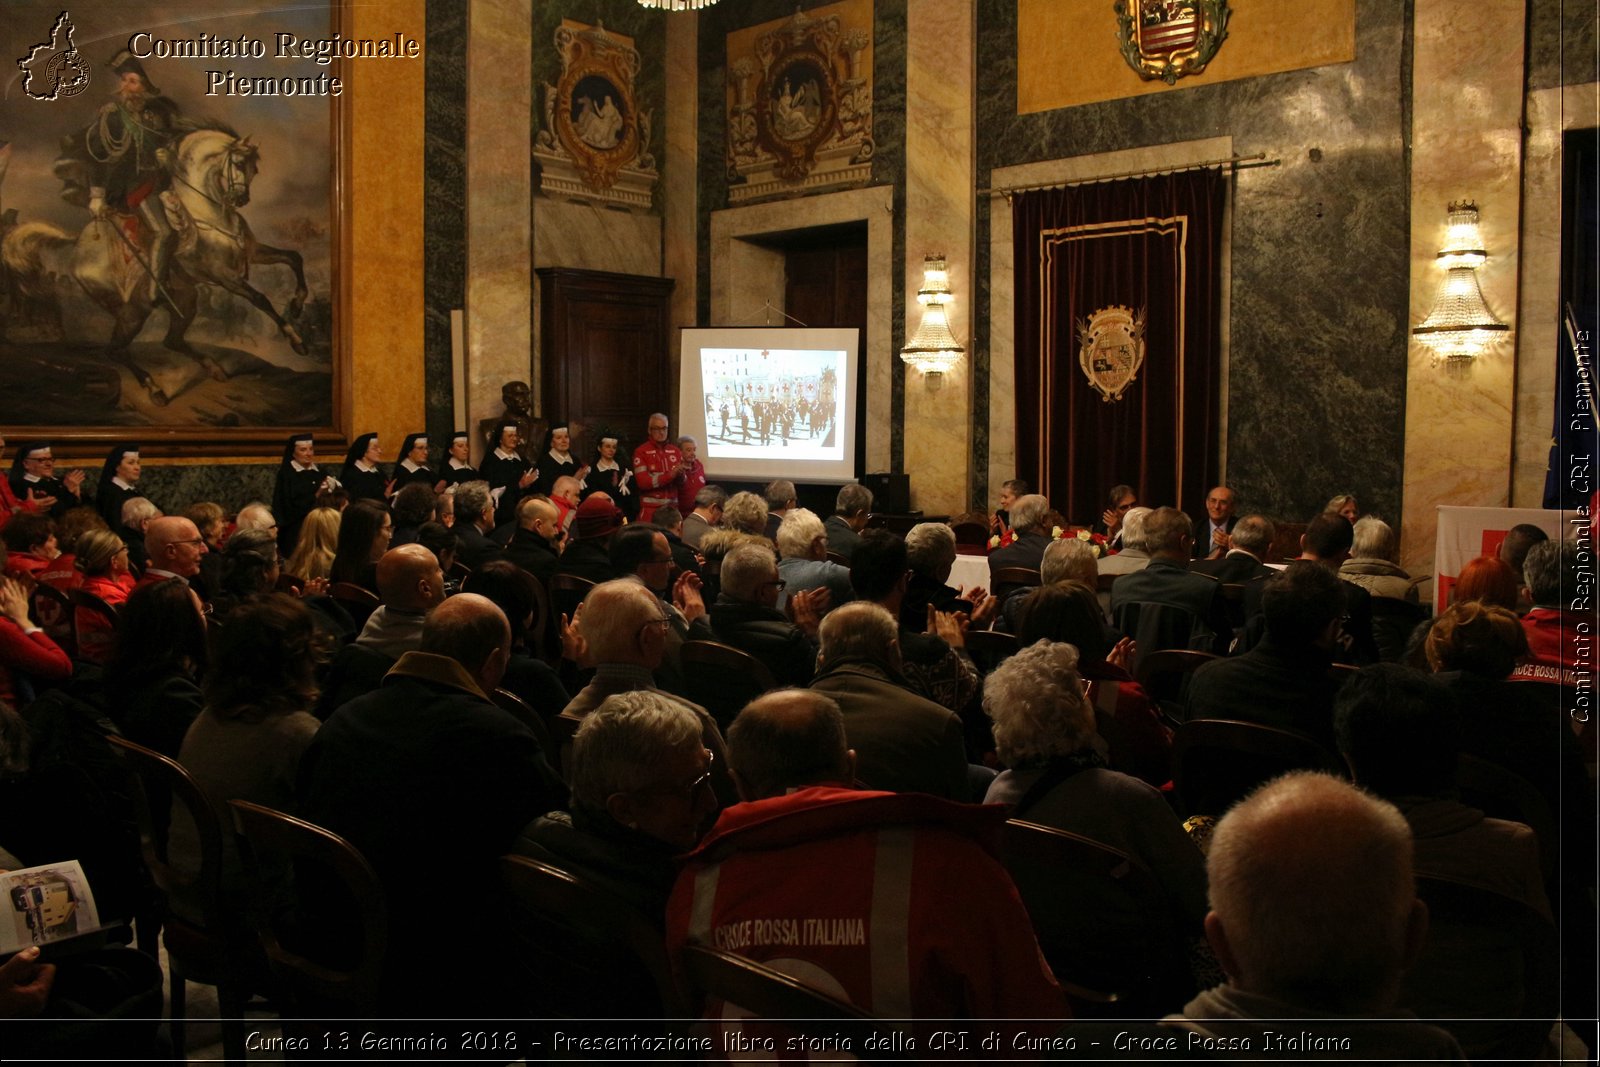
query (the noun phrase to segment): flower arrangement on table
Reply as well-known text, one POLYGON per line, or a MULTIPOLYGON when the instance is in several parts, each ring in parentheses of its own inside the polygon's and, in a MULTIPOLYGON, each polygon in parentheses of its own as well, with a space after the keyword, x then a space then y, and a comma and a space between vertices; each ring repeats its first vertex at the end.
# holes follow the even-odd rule
MULTIPOLYGON (((1093 550, 1097 559, 1109 554, 1108 540, 1104 535, 1090 532, 1087 528, 1075 528, 1065 531, 1059 526, 1052 526, 1050 534, 1051 541, 1056 541, 1068 537, 1073 537, 1088 544, 1093 550)), ((1015 532, 1008 527, 999 534, 992 536, 987 544, 990 552, 1008 546, 1016 540, 1015 532)))

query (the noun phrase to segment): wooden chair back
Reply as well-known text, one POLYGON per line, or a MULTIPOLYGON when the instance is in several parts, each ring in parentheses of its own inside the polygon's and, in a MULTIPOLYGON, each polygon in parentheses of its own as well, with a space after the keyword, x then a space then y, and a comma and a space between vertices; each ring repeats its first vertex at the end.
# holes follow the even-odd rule
POLYGON ((550 616, 549 624, 553 629, 554 633, 559 634, 560 616, 565 615, 570 619, 595 583, 575 575, 558 573, 553 576, 549 584, 548 593, 550 616))
POLYGON ((1214 719, 1190 719, 1177 728, 1174 741, 1174 785, 1184 814, 1219 816, 1256 787, 1274 777, 1293 770, 1317 770, 1348 778, 1344 761, 1315 740, 1305 735, 1255 723, 1214 719))
POLYGON ((1004 828, 1001 856, 1030 915, 1042 950, 1079 1012, 1104 1013, 1097 1005, 1115 1005, 1115 1013, 1122 1016, 1162 1010, 1161 1005, 1193 992, 1185 958, 1184 933, 1176 906, 1148 868, 1122 851, 1078 834, 1020 819, 1010 819, 1004 828))
POLYGON ((877 1022, 870 1013, 756 961, 700 945, 688 945, 680 952, 679 965, 690 1005, 704 1004, 709 998, 737 1006, 756 1019, 781 1020, 804 1035, 825 1036, 842 1033, 863 1039, 870 1034, 889 1036, 895 1028, 877 1022))
POLYGON ((259 937, 273 971, 284 986, 295 1014, 302 1018, 326 1017, 332 1009, 360 1017, 370 1017, 378 1008, 380 980, 387 952, 387 914, 383 887, 372 867, 349 842, 325 829, 290 815, 245 800, 229 801, 247 866, 257 871, 269 856, 293 866, 298 876, 309 867, 332 875, 343 886, 345 896, 354 906, 354 913, 341 913, 340 922, 345 932, 359 931, 360 952, 353 960, 336 963, 315 959, 302 952, 306 939, 294 916, 275 910, 259 937))
POLYGON ((1136 680, 1150 698, 1158 704, 1164 717, 1174 726, 1182 722, 1187 716, 1186 702, 1188 682, 1194 671, 1205 664, 1221 658, 1211 653, 1186 649, 1160 649, 1140 656, 1135 675, 1136 680))
POLYGON ((1019 567, 1002 567, 992 571, 990 593, 1003 599, 1020 589, 1039 587, 1043 583, 1038 569, 1019 567))
POLYGON ((1469 753, 1460 753, 1457 764, 1456 783, 1462 802, 1480 809, 1488 816, 1524 823, 1533 830, 1539 845, 1541 869, 1548 885, 1555 876, 1559 854, 1560 833, 1556 817, 1545 797, 1535 785, 1514 771, 1469 753))
POLYGON ((724 731, 743 707, 758 696, 778 687, 769 669, 756 657, 740 649, 717 642, 696 639, 683 642, 680 657, 691 700, 706 708, 724 731))
POLYGON ((533 731, 547 757, 553 759, 556 754, 550 729, 546 722, 529 704, 516 694, 504 688, 496 688, 490 695, 496 705, 511 714, 533 731))
POLYGON ((987 673, 1004 660, 1018 651, 1019 645, 1018 639, 1015 635, 1001 631, 985 630, 969 630, 964 636, 965 648, 983 673, 987 673))
POLYGON ((688 1014, 676 988, 660 931, 625 901, 569 872, 525 856, 508 854, 499 861, 507 932, 519 940, 517 956, 525 965, 530 1014, 559 1018, 593 1018, 599 1004, 619 1017, 683 1019, 688 1014))
POLYGON ((1405 973, 1402 1000, 1413 1012, 1454 1033, 1471 1062, 1534 1062, 1540 1059, 1551 1027, 1560 1012, 1559 934, 1551 920, 1525 903, 1482 888, 1442 878, 1417 875, 1417 895, 1428 906, 1429 931, 1420 956, 1405 973))
POLYGON ((217 815, 198 784, 183 766, 165 755, 116 735, 107 735, 107 740, 124 755, 135 775, 142 796, 135 813, 139 821, 141 848, 146 866, 157 889, 168 898, 180 895, 199 907, 199 929, 220 931, 225 925, 219 902, 223 847, 222 831, 217 815), (175 799, 194 826, 199 846, 199 867, 191 869, 169 863, 167 813, 154 810, 153 798, 175 799))

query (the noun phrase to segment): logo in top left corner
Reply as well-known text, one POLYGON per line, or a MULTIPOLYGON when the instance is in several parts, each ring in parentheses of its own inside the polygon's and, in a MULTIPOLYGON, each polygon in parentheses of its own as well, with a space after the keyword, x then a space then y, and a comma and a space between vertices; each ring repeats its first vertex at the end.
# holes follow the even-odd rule
POLYGON ((52 101, 77 96, 88 86, 90 79, 90 66, 76 48, 73 38, 74 26, 68 12, 63 9, 51 29, 49 39, 31 47, 27 53, 16 61, 23 75, 22 88, 28 97, 35 100, 52 101))

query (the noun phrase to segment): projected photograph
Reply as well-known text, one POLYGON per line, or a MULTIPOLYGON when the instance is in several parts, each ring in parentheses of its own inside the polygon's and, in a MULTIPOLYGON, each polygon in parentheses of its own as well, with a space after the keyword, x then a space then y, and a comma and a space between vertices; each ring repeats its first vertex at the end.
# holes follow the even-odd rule
POLYGON ((807 460, 837 460, 843 456, 842 435, 838 425, 842 416, 845 351, 829 350, 702 348, 700 354, 708 458, 761 458, 807 460))

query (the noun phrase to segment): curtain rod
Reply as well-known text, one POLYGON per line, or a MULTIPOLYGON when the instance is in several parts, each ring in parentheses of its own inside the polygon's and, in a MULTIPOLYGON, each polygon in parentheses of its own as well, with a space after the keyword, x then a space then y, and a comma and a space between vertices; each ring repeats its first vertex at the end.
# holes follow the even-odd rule
POLYGON ((1045 189, 1054 189, 1113 180, 1179 172, 1216 167, 1227 167, 1232 170, 1277 166, 1281 163, 1281 159, 1268 160, 1264 152, 1253 156, 1224 158, 1185 165, 1137 170, 1063 181, 981 189, 976 190, 978 195, 1003 196, 1009 199, 1015 193, 1045 189))

